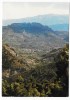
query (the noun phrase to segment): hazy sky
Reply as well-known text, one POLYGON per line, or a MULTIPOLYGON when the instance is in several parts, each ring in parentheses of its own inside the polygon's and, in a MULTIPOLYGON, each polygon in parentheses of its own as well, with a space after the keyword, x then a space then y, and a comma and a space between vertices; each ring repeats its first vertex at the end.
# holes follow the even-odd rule
POLYGON ((28 2, 30 3, 26 2, 28 3, 21 2, 23 3, 13 2, 8 2, 10 3, 5 2, 4 4, 3 2, 3 20, 12 19, 16 19, 21 18, 30 17, 38 15, 51 14, 64 14, 62 15, 67 14, 69 14, 69 4, 67 3, 60 3, 62 2, 58 3, 54 3, 56 2, 50 3, 46 3, 48 2, 42 3, 40 2, 39 4, 38 2, 36 3, 37 2, 33 3, 28 2))

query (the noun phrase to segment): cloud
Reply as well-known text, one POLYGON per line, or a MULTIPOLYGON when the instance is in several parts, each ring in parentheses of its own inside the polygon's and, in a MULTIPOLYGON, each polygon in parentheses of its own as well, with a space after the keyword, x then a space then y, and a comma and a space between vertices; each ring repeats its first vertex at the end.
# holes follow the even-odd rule
POLYGON ((47 2, 49 3, 45 2, 44 3, 40 2, 36 2, 35 3, 33 2, 28 2, 30 3, 26 2, 28 3, 21 2, 23 3, 19 2, 21 3, 16 2, 12 2, 8 3, 6 2, 4 3, 3 4, 3 20, 12 19, 16 19, 21 18, 30 17, 38 15, 47 14, 69 14, 69 4, 67 3, 58 3, 60 2, 57 3, 53 2, 55 3, 51 3, 47 2))

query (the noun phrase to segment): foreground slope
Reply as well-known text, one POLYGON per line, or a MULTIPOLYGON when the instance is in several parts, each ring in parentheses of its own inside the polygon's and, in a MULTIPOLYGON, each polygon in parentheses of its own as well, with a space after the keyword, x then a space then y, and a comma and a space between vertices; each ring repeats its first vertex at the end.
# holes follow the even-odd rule
MULTIPOLYGON (((12 73, 8 73, 10 74, 8 77, 3 75, 3 82, 2 81, 3 86, 2 93, 3 91, 2 95, 5 96, 24 96, 22 97, 29 96, 44 96, 48 97, 46 96, 53 97, 63 97, 68 96, 68 65, 69 67, 68 62, 68 46, 67 44, 64 48, 56 50, 54 50, 47 54, 41 56, 40 62, 36 67, 31 69, 32 70, 22 70, 21 72, 20 67, 22 66, 18 65, 20 66, 19 68, 16 64, 16 70, 14 69, 13 68, 13 72, 16 71, 18 72, 14 74, 12 73), (17 68, 18 68, 19 71, 17 71, 17 68)), ((6 64, 7 65, 6 68, 3 69, 4 73, 3 74, 6 72, 6 69, 9 69, 8 64, 11 56, 12 57, 12 55, 11 55, 10 54, 9 60, 5 52, 3 52, 3 57, 4 55, 3 61, 3 68, 6 64), (7 57, 6 60, 4 58, 7 57), (7 60, 8 62, 8 63, 7 64, 7 60)), ((10 63, 11 66, 10 71, 11 72, 13 67, 12 63, 10 63)), ((19 63, 22 62, 22 59, 20 59, 19 63)), ((9 50, 6 45, 5 47, 8 49, 8 52, 9 50)), ((24 68, 23 62, 22 64, 23 68, 24 68)), ((13 59, 12 61, 14 61, 14 56, 13 59)), ((12 52, 11 52, 11 54, 14 54, 12 52)), ((4 47, 3 49, 5 50, 4 47)))

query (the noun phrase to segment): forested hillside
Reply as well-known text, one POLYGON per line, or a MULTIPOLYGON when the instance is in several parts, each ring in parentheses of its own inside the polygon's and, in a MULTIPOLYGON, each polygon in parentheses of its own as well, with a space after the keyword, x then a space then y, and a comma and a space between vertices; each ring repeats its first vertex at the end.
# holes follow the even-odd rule
POLYGON ((3 26, 3 33, 2 38, 3 38, 2 57, 2 79, 3 77, 2 84, 2 95, 5 96, 19 96, 26 97, 30 96, 47 97, 64 97, 68 96, 68 79, 69 75, 68 71, 69 65, 69 49, 68 45, 69 39, 69 32, 67 31, 56 31, 52 30, 49 26, 45 25, 40 24, 42 23, 35 22, 31 22, 33 23, 12 23, 12 24, 7 26, 3 26))
POLYGON ((16 51, 7 44, 4 44, 3 46, 2 57, 3 63, 2 67, 3 72, 2 77, 3 77, 2 84, 2 95, 5 96, 24 96, 22 97, 31 96, 35 96, 44 97, 42 96, 49 97, 64 97, 68 96, 68 79, 69 75, 68 71, 69 61, 69 47, 67 43, 64 47, 64 48, 55 49, 49 52, 50 53, 40 54, 42 55, 38 54, 37 55, 36 57, 36 53, 33 55, 28 59, 27 52, 24 56, 24 53, 22 58, 22 56, 17 54, 16 51), (32 62, 33 60, 33 64, 32 62))

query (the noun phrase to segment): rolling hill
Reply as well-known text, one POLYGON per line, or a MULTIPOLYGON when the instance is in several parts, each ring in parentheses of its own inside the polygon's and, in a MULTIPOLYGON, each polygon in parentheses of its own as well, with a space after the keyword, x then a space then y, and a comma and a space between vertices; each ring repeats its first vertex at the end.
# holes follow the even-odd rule
POLYGON ((54 31, 50 28, 47 26, 43 25, 39 23, 13 23, 13 24, 6 26, 3 27, 3 43, 7 43, 14 47, 19 49, 20 47, 21 51, 24 51, 24 48, 26 52, 28 48, 28 52, 31 51, 35 52, 36 51, 43 51, 45 50, 47 52, 53 49, 63 47, 66 42, 65 37, 68 35, 66 31, 65 34, 67 34, 64 38, 64 32, 62 32, 63 36, 62 34, 62 38, 59 34, 59 32, 54 31))

